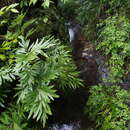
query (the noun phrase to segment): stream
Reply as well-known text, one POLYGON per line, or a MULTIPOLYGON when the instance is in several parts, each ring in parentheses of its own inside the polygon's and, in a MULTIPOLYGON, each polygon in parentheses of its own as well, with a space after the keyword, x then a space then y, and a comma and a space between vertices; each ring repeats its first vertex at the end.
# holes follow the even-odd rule
POLYGON ((72 122, 74 123, 64 124, 54 124, 48 129, 51 130, 81 130, 81 128, 79 122, 72 122))
MULTIPOLYGON (((107 79, 109 75, 109 68, 106 64, 106 57, 96 51, 96 47, 90 41, 84 40, 80 35, 79 39, 77 34, 79 27, 79 26, 73 24, 73 26, 69 25, 70 42, 73 49, 73 55, 74 59, 79 71, 80 71, 80 76, 84 81, 84 86, 86 87, 79 88, 75 90, 69 90, 68 95, 62 92, 59 94, 61 95, 59 99, 55 99, 57 100, 52 104, 53 114, 53 115, 50 119, 49 125, 46 130, 90 130, 94 128, 94 123, 87 118, 87 115, 84 114, 84 107, 88 98, 89 94, 88 92, 89 88, 90 87, 99 83, 103 83, 105 78, 106 79, 107 79)), ((129 89, 130 83, 130 82, 127 81, 121 85, 124 89, 129 89)))

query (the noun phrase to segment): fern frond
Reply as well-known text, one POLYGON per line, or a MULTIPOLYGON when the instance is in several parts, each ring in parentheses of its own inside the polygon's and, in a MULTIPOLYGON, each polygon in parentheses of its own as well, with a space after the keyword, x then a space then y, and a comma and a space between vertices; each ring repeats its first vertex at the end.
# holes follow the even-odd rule
POLYGON ((18 92, 17 91, 16 95, 18 98, 17 102, 23 104, 24 106, 25 111, 29 113, 28 119, 32 117, 38 121, 41 120, 44 126, 49 115, 53 114, 51 112, 50 105, 51 101, 58 97, 56 93, 56 88, 58 87, 62 87, 62 88, 66 87, 75 88, 81 85, 81 81, 78 77, 78 72, 75 72, 76 68, 69 53, 69 51, 66 51, 66 46, 63 46, 59 40, 53 38, 53 37, 48 36, 46 37, 45 37, 40 40, 36 40, 36 42, 30 43, 30 41, 28 40, 24 40, 24 38, 20 36, 21 42, 19 43, 20 47, 17 49, 16 54, 16 63, 14 69, 15 73, 19 78, 19 83, 16 88, 18 92))
POLYGON ((43 126, 45 126, 46 120, 48 117, 48 115, 52 115, 52 113, 50 107, 51 100, 55 100, 53 99, 59 96, 55 94, 55 91, 52 86, 43 86, 41 87, 37 87, 39 88, 27 94, 29 95, 26 96, 26 100, 23 101, 24 107, 25 105, 25 110, 30 113, 29 114, 28 118, 31 118, 32 117, 38 121, 41 120, 43 124, 43 126))
POLYGON ((7 66, 1 67, 0 70, 0 87, 2 84, 3 83, 6 81, 10 81, 11 82, 14 78, 15 80, 15 76, 14 76, 12 67, 7 66))

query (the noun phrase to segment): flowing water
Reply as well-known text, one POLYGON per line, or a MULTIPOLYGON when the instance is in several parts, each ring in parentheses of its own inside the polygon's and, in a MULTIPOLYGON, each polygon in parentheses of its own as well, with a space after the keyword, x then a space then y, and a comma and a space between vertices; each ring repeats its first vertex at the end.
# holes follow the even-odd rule
MULTIPOLYGON (((76 43, 77 37, 74 41, 75 37, 73 37, 78 35, 74 34, 78 30, 75 30, 79 28, 73 27, 75 26, 70 26, 71 28, 69 29, 70 37, 70 42, 72 41, 75 43, 72 43, 73 45, 82 43, 85 45, 83 46, 74 47, 75 50, 74 51, 75 53, 73 55, 77 66, 79 71, 80 71, 81 77, 84 81, 85 82, 85 86, 84 88, 80 88, 75 90, 71 90, 69 95, 65 96, 64 92, 60 93, 61 97, 54 102, 53 107, 53 114, 52 121, 47 129, 48 130, 92 130, 94 127, 94 130, 96 130, 92 121, 90 121, 84 113, 84 107, 86 103, 89 96, 88 89, 93 85, 100 83, 106 83, 103 81, 109 77, 109 69, 107 65, 106 64, 106 58, 101 54, 98 52, 96 50, 92 45, 93 44, 86 41, 84 41, 82 42, 81 40, 76 43)), ((128 83, 123 83, 122 86, 125 89, 129 89, 130 87, 130 81, 128 85, 128 83)), ((129 104, 130 106, 130 101, 129 104)))
MULTIPOLYGON (((73 41, 72 46, 74 49, 75 54, 74 52, 73 55, 75 60, 76 58, 75 62, 81 75, 80 74, 81 78, 85 81, 85 87, 74 90, 70 90, 70 92, 66 97, 65 94, 63 92, 59 94, 61 95, 60 99, 57 99, 52 106, 53 106, 53 114, 52 121, 49 126, 47 130, 91 130, 93 124, 87 117, 84 113, 84 107, 88 98, 89 94, 88 92, 89 86, 97 84, 98 82, 102 82, 104 78, 107 78, 108 74, 108 70, 106 65, 105 67, 105 62, 104 57, 103 57, 100 55, 95 53, 95 48, 91 45, 93 44, 86 41, 83 41, 83 43, 85 46, 80 46, 80 42, 82 42, 82 41, 77 41, 74 36, 77 36, 77 34, 73 34, 71 35, 70 36, 70 41, 73 41), (74 46, 76 43, 76 47, 74 46)), ((78 27, 70 26, 69 33, 77 33, 78 27)))
POLYGON ((49 128, 48 130, 81 130, 80 123, 78 122, 72 122, 74 123, 64 124, 54 124, 50 127, 49 128))

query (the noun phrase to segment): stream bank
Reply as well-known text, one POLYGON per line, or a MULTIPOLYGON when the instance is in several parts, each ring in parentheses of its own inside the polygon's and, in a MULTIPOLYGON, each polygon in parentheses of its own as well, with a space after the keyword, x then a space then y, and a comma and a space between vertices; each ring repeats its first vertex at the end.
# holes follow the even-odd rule
MULTIPOLYGON (((72 54, 76 65, 78 69, 79 72, 80 70, 80 76, 81 78, 84 82, 84 87, 79 88, 75 90, 68 90, 67 95, 66 93, 61 91, 59 95, 61 95, 59 99, 56 99, 52 105, 52 109, 53 115, 49 120, 49 127, 46 129, 51 130, 90 130, 93 126, 94 128, 94 123, 87 118, 87 115, 84 114, 84 107, 89 96, 88 89, 93 85, 95 85, 101 81, 103 77, 107 75, 108 71, 101 71, 105 63, 104 58, 97 54, 95 47, 91 42, 84 40, 81 39, 81 36, 80 39, 75 38, 77 39, 71 41, 73 50, 73 54, 72 54), (97 60, 99 60, 99 63, 97 63, 97 60), (99 68, 100 65, 100 70, 99 68)), ((105 67, 104 70, 107 70, 105 67)))
MULTIPOLYGON (((72 55, 79 72, 80 72, 80 76, 81 78, 84 82, 84 87, 79 88, 75 90, 69 90, 67 96, 66 94, 62 92, 60 93, 61 97, 55 101, 52 105, 53 112, 53 116, 50 119, 48 130, 89 130, 93 129, 96 130, 94 124, 84 113, 84 107, 86 103, 89 96, 89 87, 96 85, 100 83, 102 84, 106 84, 103 79, 107 79, 109 76, 109 68, 106 63, 107 63, 107 58, 97 51, 95 45, 89 41, 85 40, 82 36, 78 34, 78 31, 76 31, 76 34, 71 35, 71 40, 71 45, 73 49, 72 55), (72 36, 76 36, 75 38, 73 37, 72 36)), ((120 84, 119 84, 122 88, 127 90, 130 89, 130 81, 127 79, 130 79, 130 75, 126 76, 127 81, 120 84)), ((76 24, 75 26, 73 26, 75 25, 71 26, 71 32, 77 28, 76 24)), ((130 105, 130 102, 128 102, 128 105, 130 105)))

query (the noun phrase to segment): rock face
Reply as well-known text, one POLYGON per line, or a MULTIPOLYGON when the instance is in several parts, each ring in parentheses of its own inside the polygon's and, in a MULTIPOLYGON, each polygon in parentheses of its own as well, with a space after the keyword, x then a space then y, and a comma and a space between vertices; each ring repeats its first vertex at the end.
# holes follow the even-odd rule
POLYGON ((98 83, 98 77, 99 75, 98 70, 98 66, 95 59, 96 53, 95 48, 92 43, 89 42, 85 40, 79 40, 78 43, 79 45, 80 43, 81 47, 73 48, 76 50, 74 51, 78 53, 76 56, 74 53, 74 57, 76 57, 76 60, 75 60, 81 74, 81 78, 86 82, 84 83, 88 86, 89 85, 94 85, 98 83))

